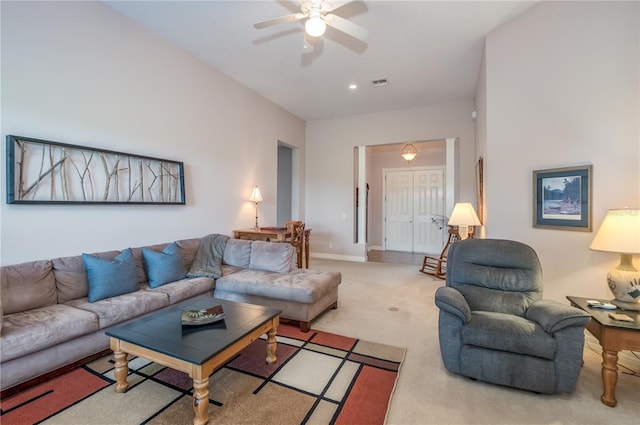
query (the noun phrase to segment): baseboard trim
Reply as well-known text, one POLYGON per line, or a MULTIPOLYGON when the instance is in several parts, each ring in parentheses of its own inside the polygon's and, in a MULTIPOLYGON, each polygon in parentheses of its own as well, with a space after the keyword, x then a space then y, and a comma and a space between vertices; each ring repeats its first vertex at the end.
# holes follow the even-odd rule
POLYGON ((367 258, 363 256, 354 256, 337 254, 310 252, 309 258, 315 258, 328 259, 345 261, 358 262, 367 262, 367 258))

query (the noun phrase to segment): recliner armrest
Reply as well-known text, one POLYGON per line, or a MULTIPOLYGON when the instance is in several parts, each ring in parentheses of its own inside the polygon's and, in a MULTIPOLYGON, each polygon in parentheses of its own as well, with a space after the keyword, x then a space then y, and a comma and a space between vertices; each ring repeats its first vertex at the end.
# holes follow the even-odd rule
POLYGON ((547 300, 539 300, 530 305, 525 314, 526 319, 533 321, 539 324, 546 332, 551 334, 562 329, 573 326, 586 326, 590 320, 591 316, 587 313, 575 307, 565 305, 555 301, 547 300))
POLYGON ((471 310, 463 295, 457 290, 447 286, 438 288, 435 294, 435 304, 441 309, 457 316, 463 323, 467 323, 471 318, 471 310))

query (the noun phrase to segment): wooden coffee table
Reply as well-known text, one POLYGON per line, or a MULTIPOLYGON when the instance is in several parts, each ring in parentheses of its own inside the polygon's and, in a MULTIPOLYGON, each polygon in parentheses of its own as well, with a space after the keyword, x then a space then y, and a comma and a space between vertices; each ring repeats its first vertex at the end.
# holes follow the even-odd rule
POLYGON ((215 299, 211 296, 206 295, 181 302, 169 308, 113 328, 106 332, 110 339, 110 347, 114 351, 115 365, 114 373, 116 378, 115 391, 123 393, 128 389, 128 355, 139 356, 179 371, 185 372, 193 379, 194 395, 194 425, 204 425, 208 423, 209 391, 209 376, 219 367, 263 334, 267 334, 266 363, 276 362, 276 334, 281 310, 215 299), (181 325, 181 310, 186 309, 196 309, 207 308, 218 304, 222 305, 226 318, 221 322, 195 327, 181 325))
MULTIPOLYGON (((589 307, 587 303, 588 298, 566 296, 572 305, 585 311, 591 315, 592 319, 586 327, 599 341, 603 349, 602 357, 603 357, 602 369, 603 391, 601 398, 602 403, 610 407, 615 407, 617 403, 615 393, 618 377, 617 366, 619 350, 640 350, 640 314, 634 311, 618 310, 607 310, 589 307), (615 321, 609 317, 609 312, 623 313, 634 319, 634 322, 615 321)), ((602 302, 610 302, 607 300, 598 300, 602 302)))

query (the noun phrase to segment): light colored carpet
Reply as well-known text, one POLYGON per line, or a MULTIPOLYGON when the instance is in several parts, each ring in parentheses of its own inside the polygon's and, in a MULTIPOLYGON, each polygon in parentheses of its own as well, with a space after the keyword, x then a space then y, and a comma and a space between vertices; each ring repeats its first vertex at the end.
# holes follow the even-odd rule
POLYGON ((418 267, 410 265, 375 263, 357 263, 311 258, 311 269, 342 271, 343 281, 340 287, 338 309, 327 312, 311 324, 315 329, 351 336, 365 340, 408 348, 387 418, 387 424, 438 424, 536 425, 541 424, 565 425, 640 424, 640 362, 634 354, 626 351, 620 354, 621 364, 616 394, 618 406, 612 409, 599 402, 602 393, 600 348, 597 341, 587 332, 587 341, 584 353, 584 364, 574 394, 543 395, 477 382, 447 372, 440 358, 437 327, 438 311, 433 299, 436 289, 445 283, 418 272, 418 267))

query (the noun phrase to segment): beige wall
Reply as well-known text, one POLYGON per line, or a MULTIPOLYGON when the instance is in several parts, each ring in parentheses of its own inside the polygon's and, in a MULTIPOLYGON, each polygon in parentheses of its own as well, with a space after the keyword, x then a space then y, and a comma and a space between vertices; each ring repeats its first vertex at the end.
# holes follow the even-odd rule
MULTIPOLYGON (((2 137, 12 134, 183 161, 186 175, 186 206, 160 206, 6 205, 3 200, 1 208, 1 260, 4 264, 168 241, 216 232, 228 234, 235 228, 254 225, 254 207, 248 200, 252 186, 259 184, 266 202, 260 206, 260 223, 276 223, 277 140, 301 149, 301 181, 304 177, 304 122, 187 53, 169 44, 98 2, 2 2, 2 137)), ((0 185, 5 188, 4 171, 0 185)))
POLYGON ((369 146, 420 140, 432 140, 459 137, 459 190, 457 195, 459 199, 475 199, 475 174, 474 131, 472 117, 473 101, 466 101, 399 110, 307 122, 306 133, 307 167, 306 193, 311 194, 306 201, 306 223, 313 228, 311 248, 314 255, 335 258, 363 260, 366 254, 366 244, 353 244, 353 228, 354 224, 353 209, 353 146, 369 146))
POLYGON ((592 252, 588 248, 608 208, 640 207, 639 60, 639 11, 637 2, 542 2, 487 36, 485 50, 485 65, 477 97, 480 125, 486 124, 486 129, 477 129, 479 151, 486 150, 486 237, 515 239, 531 245, 538 252, 544 271, 546 297, 559 300, 570 294, 592 297, 610 297, 605 275, 620 260, 617 254, 592 252), (532 170, 593 163, 593 233, 532 228, 532 170))

